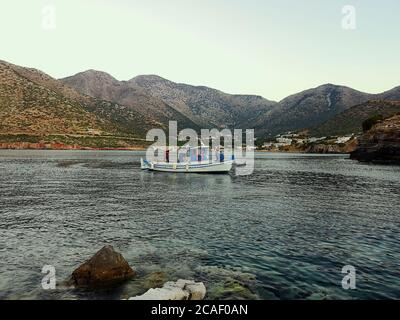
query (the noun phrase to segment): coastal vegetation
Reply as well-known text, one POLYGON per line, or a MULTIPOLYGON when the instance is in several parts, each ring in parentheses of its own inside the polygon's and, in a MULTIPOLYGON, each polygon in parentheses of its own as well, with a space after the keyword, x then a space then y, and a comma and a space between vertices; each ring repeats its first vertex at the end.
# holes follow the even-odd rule
POLYGON ((16 134, 0 134, 0 149, 82 149, 143 149, 151 144, 143 139, 127 136, 96 136, 74 135, 68 135, 58 134, 41 136, 43 135, 16 134))
POLYGON ((379 115, 375 115, 369 118, 362 123, 363 132, 366 132, 372 129, 372 127, 378 123, 378 122, 383 120, 383 117, 380 113, 379 115))

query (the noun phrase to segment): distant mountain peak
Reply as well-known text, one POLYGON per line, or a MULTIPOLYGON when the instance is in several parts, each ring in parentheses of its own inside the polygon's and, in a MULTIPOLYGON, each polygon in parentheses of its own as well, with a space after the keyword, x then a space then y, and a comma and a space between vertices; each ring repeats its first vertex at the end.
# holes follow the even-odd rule
POLYGON ((317 87, 317 89, 320 88, 335 88, 344 87, 341 85, 334 84, 332 83, 327 83, 323 84, 317 87))
MULTIPOLYGON (((82 77, 88 78, 89 77, 96 78, 100 80, 118 81, 118 80, 109 74, 105 72, 93 69, 90 69, 76 74, 72 77, 82 77)), ((66 78, 72 78, 70 77, 68 77, 66 78)))
POLYGON ((172 82, 158 75, 153 74, 149 74, 147 75, 140 75, 136 76, 129 80, 130 81, 142 80, 153 81, 165 81, 172 82))

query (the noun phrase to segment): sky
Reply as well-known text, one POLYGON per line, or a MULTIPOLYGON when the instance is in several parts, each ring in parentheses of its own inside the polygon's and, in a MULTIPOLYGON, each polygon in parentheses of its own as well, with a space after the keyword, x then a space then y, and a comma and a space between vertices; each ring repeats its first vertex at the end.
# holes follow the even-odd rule
POLYGON ((346 85, 365 92, 378 93, 400 85, 400 18, 400 0, 200 0, 0 0, 0 59, 21 65, 39 69, 56 78, 66 77, 89 69, 105 71, 120 80, 127 80, 142 74, 155 74, 176 82, 213 87, 228 93, 260 95, 268 99, 278 101, 291 94, 327 83, 346 85))

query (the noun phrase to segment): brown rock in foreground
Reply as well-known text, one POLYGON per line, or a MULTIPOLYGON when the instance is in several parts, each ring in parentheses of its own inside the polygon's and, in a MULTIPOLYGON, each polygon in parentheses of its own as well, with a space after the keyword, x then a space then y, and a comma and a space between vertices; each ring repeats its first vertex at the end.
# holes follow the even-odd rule
POLYGON ((90 259, 80 266, 73 272, 70 280, 71 284, 78 286, 94 286, 108 284, 111 282, 119 282, 133 277, 136 273, 129 265, 122 255, 114 250, 112 246, 105 246, 90 259))
POLYGON ((364 162, 400 163, 400 115, 396 115, 376 124, 372 129, 359 138, 359 143, 357 149, 351 153, 351 158, 364 162))

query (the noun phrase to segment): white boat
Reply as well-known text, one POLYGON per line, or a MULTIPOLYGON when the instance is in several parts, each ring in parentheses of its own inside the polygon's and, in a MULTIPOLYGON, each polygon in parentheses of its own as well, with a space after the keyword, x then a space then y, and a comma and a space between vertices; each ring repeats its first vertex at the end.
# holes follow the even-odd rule
POLYGON ((171 163, 167 162, 153 162, 141 159, 141 170, 160 171, 164 172, 187 173, 228 173, 232 168, 234 161, 214 162, 210 162, 206 161, 202 162, 171 163))
MULTIPOLYGON (((183 148, 178 151, 178 157, 179 161, 174 163, 167 161, 170 159, 165 159, 165 161, 152 161, 141 159, 141 169, 144 170, 181 173, 228 173, 232 168, 234 161, 232 160, 226 161, 223 159, 213 159, 213 156, 208 147, 203 146, 196 148, 183 148)), ((165 153, 165 150, 161 151, 165 153)))

